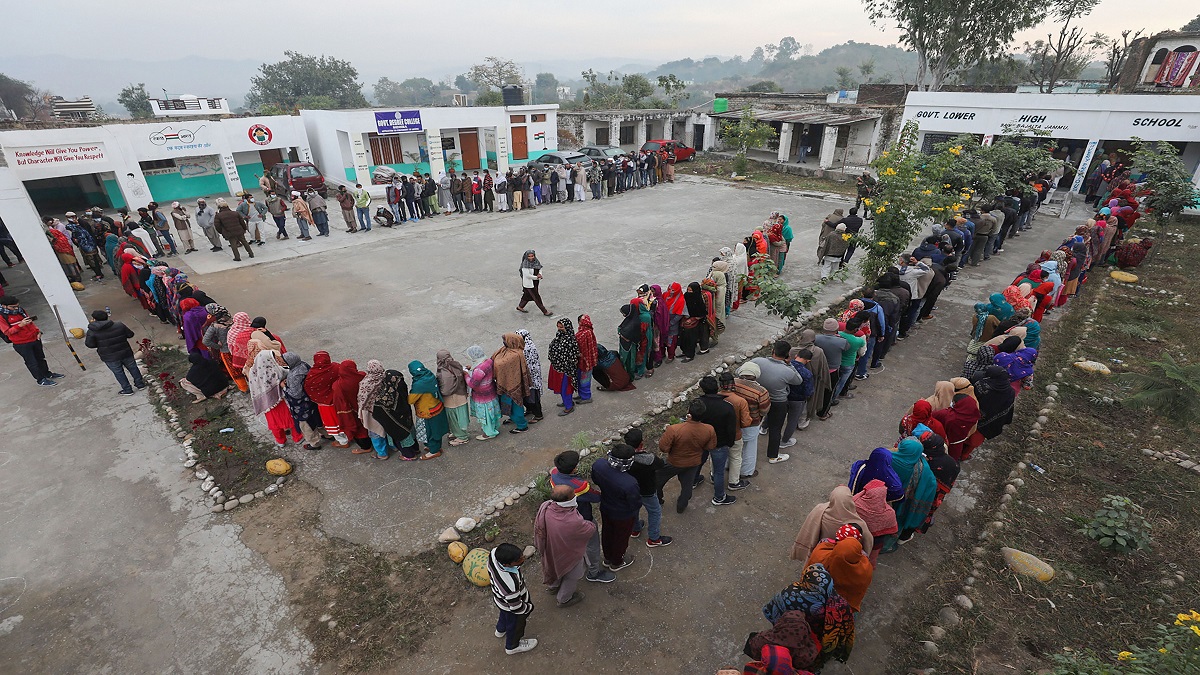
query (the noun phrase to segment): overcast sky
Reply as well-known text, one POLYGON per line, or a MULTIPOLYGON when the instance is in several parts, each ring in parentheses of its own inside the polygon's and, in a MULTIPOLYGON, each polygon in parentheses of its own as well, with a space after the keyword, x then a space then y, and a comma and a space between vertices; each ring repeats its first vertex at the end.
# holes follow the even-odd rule
MULTIPOLYGON (((882 44, 895 43, 899 32, 872 27, 860 3, 854 0, 673 0, 608 0, 604 2, 487 2, 452 0, 430 3, 398 2, 394 0, 288 0, 278 3, 247 3, 242 0, 209 0, 201 4, 139 0, 45 0, 37 1, 7 1, 0 57, 52 53, 103 59, 131 58, 148 61, 192 55, 231 59, 279 60, 284 49, 336 56, 350 61, 362 71, 382 70, 365 66, 371 61, 407 65, 415 72, 437 74, 494 55, 518 60, 552 61, 603 56, 657 62, 714 55, 750 54, 756 46, 790 35, 818 50, 849 40, 882 44)), ((1156 0, 1141 4, 1120 0, 1103 0, 1094 13, 1082 22, 1087 29, 1116 35, 1122 28, 1146 28, 1148 33, 1179 28, 1200 12, 1196 0, 1156 0)), ((1018 40, 1040 38, 1048 27, 1017 36, 1018 40)))

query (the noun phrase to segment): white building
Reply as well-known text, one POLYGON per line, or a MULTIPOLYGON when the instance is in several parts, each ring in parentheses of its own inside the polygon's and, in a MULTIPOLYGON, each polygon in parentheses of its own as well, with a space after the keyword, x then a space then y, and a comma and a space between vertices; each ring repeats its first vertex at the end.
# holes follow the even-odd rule
POLYGON ((924 92, 912 91, 908 95, 902 120, 918 122, 920 129, 919 143, 925 151, 960 134, 973 134, 986 144, 1003 135, 1019 135, 1020 128, 1047 131, 1046 142, 1054 145, 1056 156, 1084 169, 1077 172, 1070 187, 1073 193, 1083 192, 1085 179, 1090 169, 1111 153, 1126 158, 1131 155, 1133 139, 1169 142, 1180 150, 1182 160, 1193 177, 1193 182, 1200 186, 1200 97, 1169 95, 1119 95, 924 92))
POLYGON ((503 173, 513 164, 523 164, 541 155, 558 149, 557 124, 557 103, 501 107, 447 107, 410 109, 302 110, 301 118, 311 144, 313 158, 328 180, 338 183, 371 185, 377 168, 385 166, 405 175, 416 170, 436 176, 449 168, 472 170, 488 168, 503 173))
POLYGON ((188 117, 195 116, 228 115, 232 114, 228 100, 222 97, 200 97, 185 94, 173 99, 149 99, 155 117, 188 117))

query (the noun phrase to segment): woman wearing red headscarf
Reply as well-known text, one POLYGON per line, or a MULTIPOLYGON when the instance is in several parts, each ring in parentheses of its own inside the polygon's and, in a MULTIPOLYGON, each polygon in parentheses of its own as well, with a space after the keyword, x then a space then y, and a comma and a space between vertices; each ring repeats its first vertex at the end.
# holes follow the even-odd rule
POLYGON ((664 295, 663 303, 669 314, 669 325, 666 335, 663 339, 666 360, 673 361, 675 357, 675 350, 679 347, 680 328, 685 312, 685 300, 683 290, 680 284, 676 282, 670 284, 667 291, 664 295))
POLYGON ((359 409, 358 396, 361 381, 366 377, 366 373, 358 370, 354 360, 346 360, 337 365, 337 378, 332 387, 332 401, 335 413, 342 432, 350 439, 352 439, 357 447, 352 450, 353 454, 365 454, 374 451, 366 428, 362 425, 358 413, 359 409))
POLYGON ((940 436, 945 437, 945 430, 941 422, 933 418, 933 406, 927 399, 920 399, 914 403, 911 411, 901 419, 899 426, 899 437, 898 441, 913 435, 913 431, 916 426, 922 424, 940 436))
POLYGON ((335 438, 334 446, 342 448, 348 447, 348 437, 342 432, 333 402, 334 394, 333 389, 338 377, 338 364, 332 363, 329 353, 324 350, 314 353, 312 364, 304 381, 304 391, 317 406, 320 417, 327 434, 335 438))

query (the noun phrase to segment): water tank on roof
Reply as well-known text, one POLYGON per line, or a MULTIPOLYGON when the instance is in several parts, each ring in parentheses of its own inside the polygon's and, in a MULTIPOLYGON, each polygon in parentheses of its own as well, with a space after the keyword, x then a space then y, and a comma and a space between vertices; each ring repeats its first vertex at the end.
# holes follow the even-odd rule
POLYGON ((727 98, 716 98, 713 102, 713 113, 722 113, 728 111, 729 103, 727 98))
POLYGON ((519 106, 524 105, 524 100, 523 87, 516 85, 507 85, 502 88, 503 106, 519 106))

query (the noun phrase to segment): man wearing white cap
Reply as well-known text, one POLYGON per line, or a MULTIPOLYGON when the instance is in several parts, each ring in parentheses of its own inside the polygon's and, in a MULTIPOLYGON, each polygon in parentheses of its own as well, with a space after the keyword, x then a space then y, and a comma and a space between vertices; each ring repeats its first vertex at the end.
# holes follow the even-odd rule
POLYGON ((191 229, 191 218, 186 208, 181 205, 177 200, 172 205, 171 216, 181 242, 185 248, 184 253, 187 254, 196 251, 191 229))
POLYGON ((209 206, 204 198, 198 198, 196 206, 196 221, 212 245, 211 251, 215 252, 222 250, 221 241, 220 237, 214 225, 214 220, 217 213, 213 207, 209 206))

